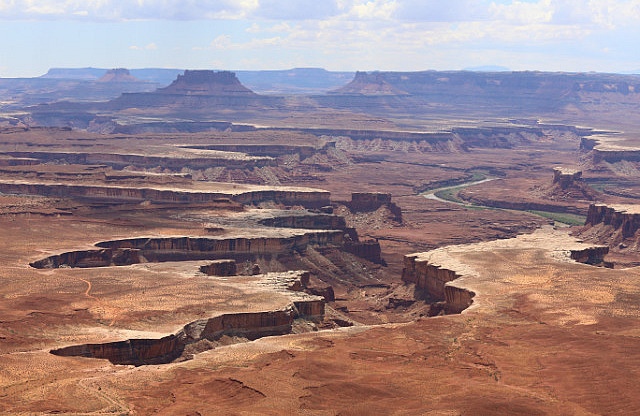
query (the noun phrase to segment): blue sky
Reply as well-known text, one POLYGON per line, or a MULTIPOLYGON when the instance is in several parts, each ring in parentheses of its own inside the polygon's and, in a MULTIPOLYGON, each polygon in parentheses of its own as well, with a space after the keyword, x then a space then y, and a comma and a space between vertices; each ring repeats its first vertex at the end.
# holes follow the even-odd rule
POLYGON ((233 69, 286 69, 296 67, 323 67, 330 70, 394 70, 459 69, 476 66, 497 65, 519 70, 582 71, 619 72, 640 69, 640 0, 476 0, 173 0, 0 0, 0 77, 38 76, 51 67, 147 67, 233 69))

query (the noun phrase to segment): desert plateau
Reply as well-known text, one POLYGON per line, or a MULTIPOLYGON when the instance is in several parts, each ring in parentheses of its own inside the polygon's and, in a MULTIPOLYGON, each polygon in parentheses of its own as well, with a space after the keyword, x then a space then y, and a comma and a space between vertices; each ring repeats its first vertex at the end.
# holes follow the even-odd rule
MULTIPOLYGON (((640 415, 640 75, 589 71, 485 70, 379 70, 338 71, 316 68, 261 70, 56 67, 38 77, 0 78, 0 414, 145 415, 640 415)), ((151 46, 129 46, 129 53, 162 53, 151 46)), ((209 46, 243 49, 220 38, 209 46)))

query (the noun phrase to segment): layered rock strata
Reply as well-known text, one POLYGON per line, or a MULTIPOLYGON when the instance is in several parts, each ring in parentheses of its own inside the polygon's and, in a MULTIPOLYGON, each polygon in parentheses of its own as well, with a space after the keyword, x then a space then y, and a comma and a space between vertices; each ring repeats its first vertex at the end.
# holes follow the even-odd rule
POLYGON ((460 313, 474 304, 476 295, 488 284, 493 284, 491 276, 485 276, 483 283, 477 282, 478 277, 484 275, 457 258, 464 255, 477 256, 474 261, 482 257, 482 252, 487 250, 493 253, 503 252, 502 256, 508 256, 515 247, 542 248, 549 251, 548 257, 565 262, 573 261, 593 266, 611 267, 603 258, 608 252, 607 246, 584 244, 549 227, 545 227, 531 235, 523 235, 514 239, 445 247, 428 252, 405 255, 402 280, 425 292, 428 301, 432 301, 432 312, 460 313))
POLYGON ((288 237, 257 237, 253 238, 191 237, 137 238, 102 242, 95 244, 101 249, 91 250, 82 250, 63 253, 30 263, 32 267, 41 269, 45 268, 76 267, 82 268, 127 265, 144 262, 157 262, 216 259, 238 259, 245 260, 258 256, 284 254, 305 250, 308 246, 319 247, 340 247, 344 245, 343 231, 327 231, 308 232, 288 237))
POLYGON ((200 271, 205 274, 213 276, 232 276, 236 275, 237 271, 236 261, 231 259, 220 259, 206 265, 200 266, 200 271))
POLYGON ((72 182, 66 183, 43 181, 5 180, 0 183, 0 192, 14 194, 40 195, 47 196, 98 199, 116 201, 141 202, 145 201, 175 203, 201 203, 233 201, 247 205, 270 201, 285 205, 299 205, 312 208, 318 208, 329 204, 329 192, 301 188, 263 187, 225 184, 218 189, 190 189, 186 187, 156 186, 149 187, 120 185, 82 184, 72 182))
POLYGON ((582 180, 582 171, 561 167, 555 167, 553 170, 554 175, 553 179, 553 183, 558 185, 560 188, 565 189, 569 187, 578 181, 582 180))
POLYGON ((586 239, 607 245, 611 248, 617 251, 636 252, 640 249, 640 206, 634 205, 616 205, 592 204, 589 208, 585 225, 577 232, 580 236, 586 239))
POLYGON ((566 200, 568 199, 582 201, 594 201, 597 197, 597 192, 589 187, 582 178, 582 171, 564 167, 556 167, 553 171, 554 174, 551 186, 543 190, 543 197, 554 200, 566 200))
POLYGON ((347 240, 344 244, 344 250, 357 256, 363 258, 376 264, 387 265, 381 255, 381 249, 380 245, 378 241, 374 240, 355 241, 347 240))
POLYGON ((580 250, 570 250, 570 257, 574 260, 581 263, 592 265, 605 267, 609 268, 613 268, 613 263, 605 261, 604 258, 609 252, 609 247, 605 246, 598 246, 580 250))
POLYGON ((305 271, 291 271, 283 273, 272 273, 259 276, 258 285, 278 293, 286 293, 291 300, 290 305, 281 309, 269 311, 234 313, 223 314, 191 322, 175 333, 158 339, 135 339, 97 344, 82 344, 51 350, 53 355, 107 359, 114 364, 142 365, 170 363, 182 355, 186 346, 203 340, 216 341, 225 336, 253 340, 266 336, 283 335, 291 332, 294 319, 301 318, 315 320, 321 319, 324 314, 324 300, 318 296, 306 294, 302 290, 308 282, 309 274, 305 271))
POLYGON ((391 201, 392 196, 388 193, 370 192, 357 192, 352 194, 351 201, 344 202, 351 212, 355 213, 358 212, 367 212, 374 211, 383 206, 387 207, 392 215, 394 220, 398 222, 402 222, 402 213, 401 208, 391 201))
POLYGON ((211 145, 195 145, 183 146, 186 148, 208 150, 213 150, 229 152, 238 152, 258 156, 262 156, 275 157, 295 154, 299 155, 301 159, 305 159, 313 155, 320 150, 327 150, 325 149, 317 149, 316 147, 308 145, 296 145, 274 144, 215 144, 211 145))
POLYGON ((62 161, 69 164, 104 164, 119 169, 129 166, 146 167, 152 167, 161 166, 166 169, 179 170, 186 167, 194 169, 205 169, 214 166, 220 166, 230 168, 238 168, 251 169, 255 167, 276 166, 276 162, 273 158, 266 156, 249 156, 245 154, 236 152, 221 152, 209 155, 195 153, 191 154, 185 153, 173 156, 148 155, 112 152, 108 153, 94 152, 75 152, 13 151, 4 153, 15 158, 29 158, 36 159, 46 162, 58 162, 62 161))
POLYGON ((444 302, 444 310, 448 313, 458 313, 467 308, 472 304, 475 292, 459 287, 449 283, 463 276, 454 270, 448 269, 421 259, 421 253, 410 254, 404 257, 404 267, 402 273, 402 280, 407 283, 413 283, 417 288, 426 292, 431 300, 438 302, 444 302))
POLYGON ((612 227, 615 230, 619 230, 621 237, 625 238, 635 235, 640 227, 640 207, 627 205, 616 205, 592 204, 589 208, 586 221, 584 226, 590 226, 603 225, 612 227))

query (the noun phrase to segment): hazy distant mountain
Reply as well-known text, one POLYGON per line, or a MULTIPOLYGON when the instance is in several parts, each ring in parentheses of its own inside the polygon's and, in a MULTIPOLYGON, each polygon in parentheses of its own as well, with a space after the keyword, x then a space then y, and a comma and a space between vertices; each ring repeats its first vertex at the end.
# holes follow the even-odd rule
MULTIPOLYGON (((97 80, 104 76, 110 70, 105 68, 96 68, 89 67, 85 68, 52 68, 45 74, 39 78, 56 79, 85 80, 97 80)), ((182 74, 185 70, 179 69, 151 68, 144 68, 140 69, 133 69, 129 70, 130 75, 140 80, 153 82, 163 85, 168 85, 176 78, 178 74, 182 74)))
MULTIPOLYGON (((241 83, 258 93, 267 94, 314 94, 323 93, 347 84, 354 76, 355 72, 334 72, 319 68, 295 68, 288 70, 250 70, 234 71, 241 83)), ((104 76, 108 70, 101 68, 51 68, 47 73, 39 78, 81 80, 94 81, 104 76)), ((129 69, 130 75, 141 80, 152 82, 166 86, 170 84, 180 75, 184 73, 184 69, 149 68, 129 69)))
POLYGON ((487 72, 505 72, 512 71, 508 68, 503 66, 487 65, 486 66, 482 66, 468 67, 463 69, 466 71, 487 72))
POLYGON ((341 87, 350 82, 354 76, 355 72, 336 72, 330 71, 320 68, 295 68, 288 70, 235 71, 240 81, 249 88, 258 93, 266 94, 270 93, 313 94, 321 94, 333 89, 341 87))
POLYGON ((178 75, 183 74, 184 70, 182 69, 151 68, 143 68, 141 69, 130 69, 130 74, 135 77, 142 80, 153 82, 157 83, 161 85, 168 85, 175 80, 178 75))
POLYGON ((45 74, 39 78, 65 79, 90 80, 96 80, 104 75, 107 71, 107 69, 87 67, 88 68, 52 68, 45 74))
POLYGON ((380 72, 367 73, 358 71, 355 75, 354 79, 348 84, 342 87, 328 92, 331 94, 351 94, 374 95, 407 95, 408 93, 397 88, 388 83, 380 72))
POLYGON ((100 78, 95 82, 111 83, 115 83, 117 82, 121 83, 138 82, 142 82, 141 80, 135 77, 131 76, 129 70, 125 68, 116 68, 108 71, 100 78))

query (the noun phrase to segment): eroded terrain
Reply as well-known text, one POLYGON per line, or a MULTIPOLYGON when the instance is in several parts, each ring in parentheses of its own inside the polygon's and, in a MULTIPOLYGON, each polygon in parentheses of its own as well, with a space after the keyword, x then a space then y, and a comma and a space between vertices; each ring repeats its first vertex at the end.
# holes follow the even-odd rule
MULTIPOLYGON (((635 204, 639 159, 632 116, 616 129, 611 110, 598 115, 596 84, 585 84, 552 111, 543 105, 551 92, 537 89, 534 98, 511 100, 489 88, 495 108, 453 116, 457 110, 472 108, 479 89, 471 89, 436 112, 420 113, 442 99, 442 85, 429 86, 430 78, 414 73, 406 83, 392 74, 357 74, 353 82, 331 94, 304 97, 255 94, 228 72, 189 71, 169 85, 150 92, 129 92, 109 102, 35 105, 7 115, 0 136, 0 409, 7 414, 57 413, 83 414, 635 414, 640 406, 636 396, 640 298, 639 250, 640 210, 635 204), (504 118, 499 115, 510 104, 519 112, 533 111, 530 118, 504 118)), ((574 78, 549 76, 558 89, 568 87, 574 78)), ((637 97, 627 91, 623 102, 633 106, 637 97)), ((596 75, 585 76, 588 82, 600 82, 596 75)), ((602 82, 623 82, 605 75, 602 82)))

